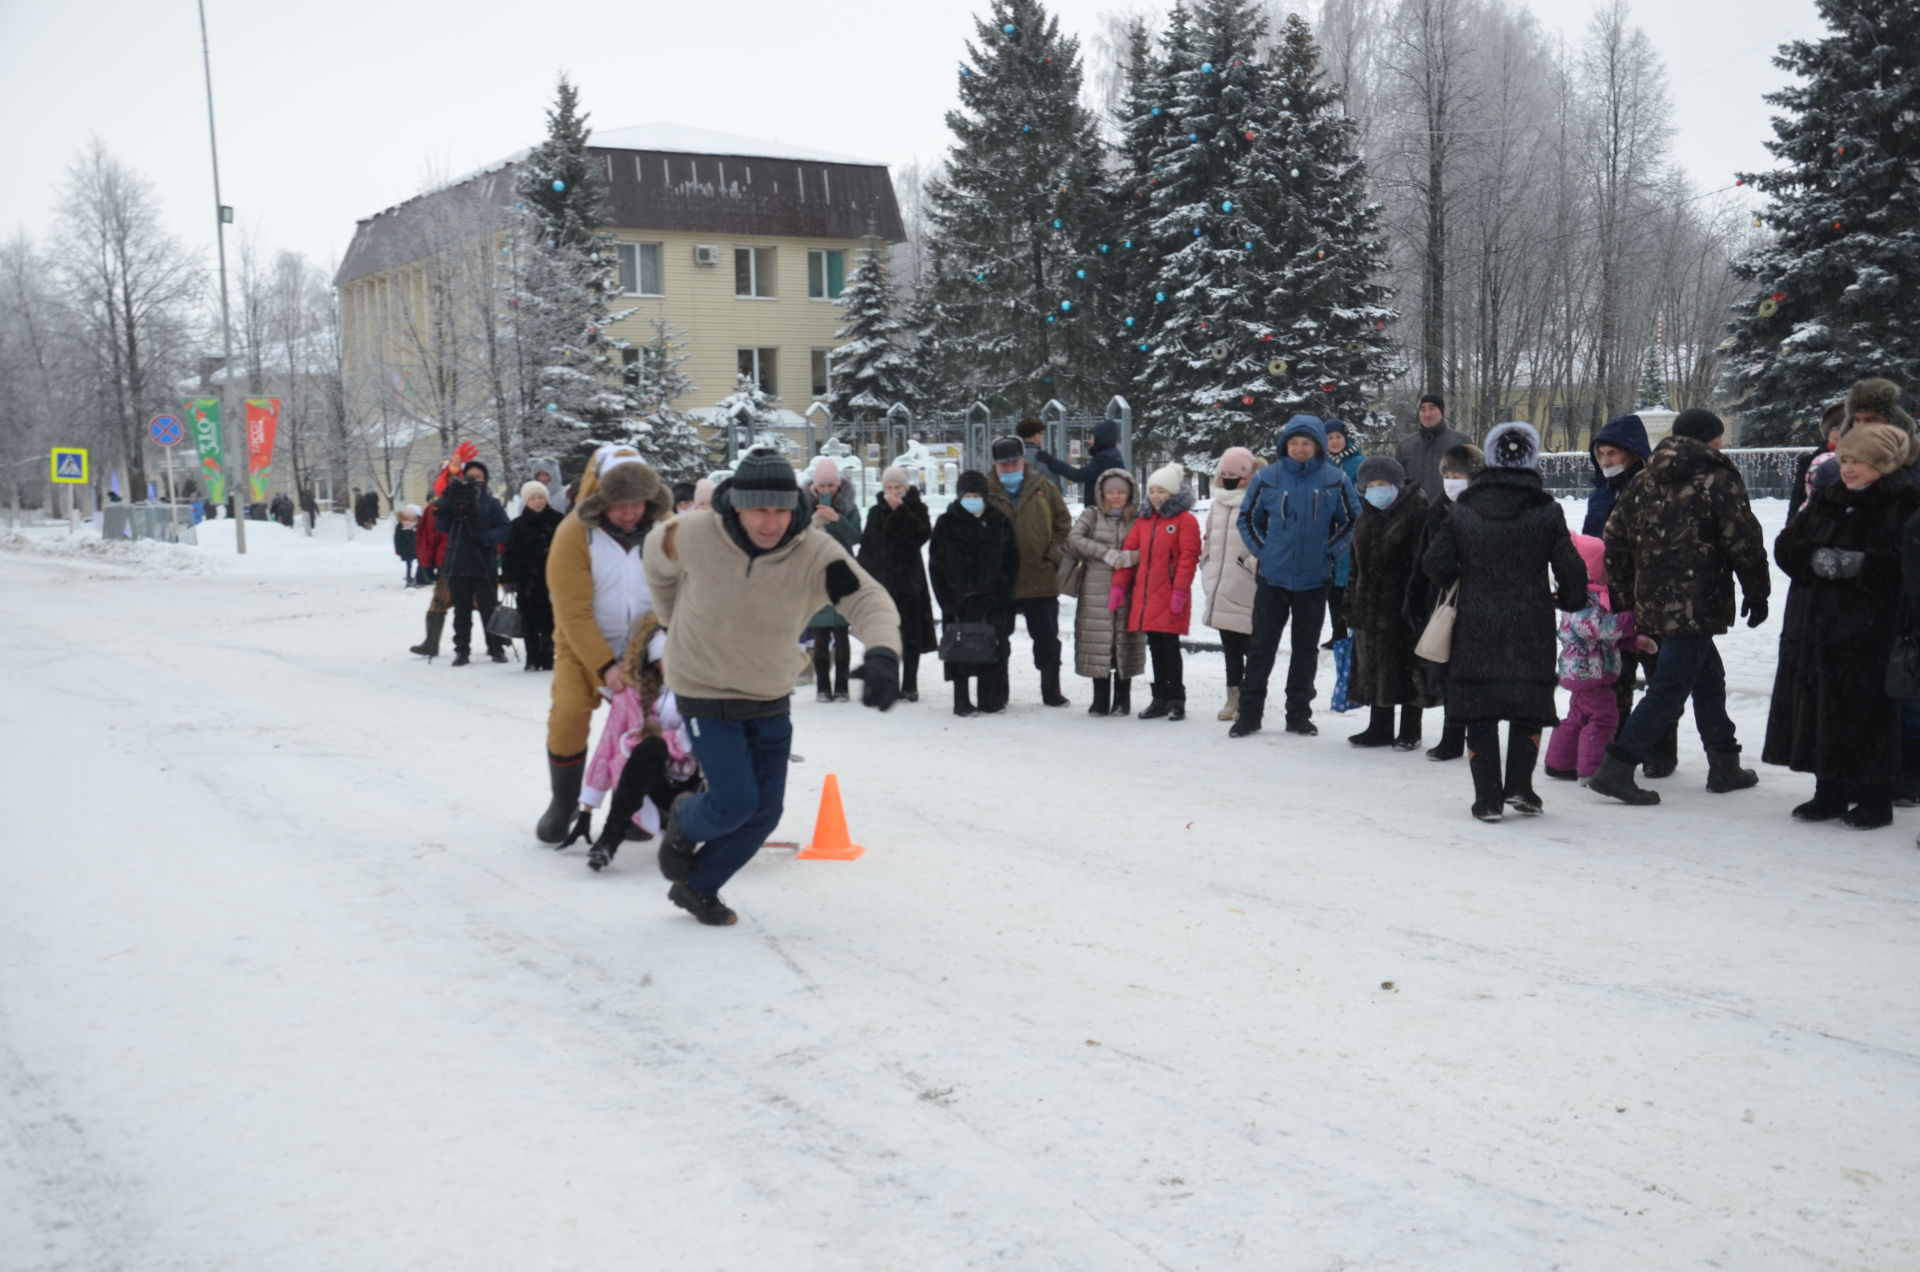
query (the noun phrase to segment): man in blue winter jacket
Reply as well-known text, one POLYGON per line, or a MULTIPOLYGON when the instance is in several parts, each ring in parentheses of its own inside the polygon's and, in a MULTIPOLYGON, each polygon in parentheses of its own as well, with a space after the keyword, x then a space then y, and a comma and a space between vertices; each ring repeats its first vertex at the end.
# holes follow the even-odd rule
POLYGON ((1319 643, 1334 564, 1347 547, 1356 523, 1357 499, 1349 479, 1339 467, 1328 462, 1324 426, 1319 418, 1303 414, 1291 418, 1278 436, 1279 461, 1257 473, 1243 501, 1236 527, 1258 562, 1251 634, 1238 715, 1229 736, 1242 738, 1260 730, 1268 686, 1282 635, 1290 620, 1293 630, 1285 701, 1286 732, 1310 736, 1318 733, 1310 718, 1319 643))

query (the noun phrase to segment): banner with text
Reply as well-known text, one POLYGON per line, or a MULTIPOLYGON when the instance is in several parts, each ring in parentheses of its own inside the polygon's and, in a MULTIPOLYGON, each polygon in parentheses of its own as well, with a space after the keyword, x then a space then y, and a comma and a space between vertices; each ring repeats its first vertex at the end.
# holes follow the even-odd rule
POLYGON ((271 476, 272 458, 282 400, 275 398, 247 398, 245 402, 250 481, 253 502, 265 502, 271 476))
POLYGON ((199 475, 203 491, 210 504, 216 505, 225 501, 226 486, 220 416, 220 400, 215 397, 188 400, 185 407, 189 428, 196 446, 199 462, 199 475))

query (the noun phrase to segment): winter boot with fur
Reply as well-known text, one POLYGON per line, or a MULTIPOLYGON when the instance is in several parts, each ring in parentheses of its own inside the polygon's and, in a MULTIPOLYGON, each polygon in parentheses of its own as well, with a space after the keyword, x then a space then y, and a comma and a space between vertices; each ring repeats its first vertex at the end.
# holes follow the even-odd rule
POLYGON ((423 642, 410 648, 411 653, 425 657, 430 661, 439 654, 441 639, 445 624, 446 616, 444 612, 429 612, 426 616, 426 633, 423 642))
POLYGON ((1657 805, 1660 801, 1659 793, 1639 787, 1635 779, 1636 759, 1614 745, 1608 745, 1600 768, 1589 781, 1589 789, 1604 796, 1637 806, 1657 805))
POLYGON ((1473 781, 1475 798, 1471 811, 1476 819, 1486 822, 1497 822, 1503 820, 1504 812, 1500 766, 1500 758, 1496 750, 1469 753, 1469 769, 1473 781))
POLYGON ((1706 782, 1706 789, 1715 793, 1724 793, 1749 788, 1758 784, 1758 775, 1754 770, 1742 768, 1738 762, 1741 750, 1737 745, 1721 750, 1708 751, 1709 772, 1706 782))
POLYGON ((1348 738, 1350 745, 1361 748, 1387 747, 1394 742, 1393 723, 1393 708, 1389 706, 1372 706, 1369 723, 1365 730, 1348 738))
POLYGON ((1838 819, 1847 814, 1847 786, 1843 783, 1827 780, 1817 780, 1813 798, 1793 809, 1790 815, 1797 821, 1818 823, 1838 819))
POLYGON ((1093 683, 1092 702, 1087 713, 1093 716, 1102 717, 1109 715, 1111 707, 1112 676, 1097 678, 1093 683))
POLYGON ((1111 714, 1117 718, 1131 715, 1131 677, 1118 677, 1114 685, 1111 714))
POLYGON ((1423 710, 1418 704, 1409 703, 1401 707, 1401 728, 1393 743, 1393 748, 1397 751, 1410 751, 1418 748, 1422 740, 1422 724, 1423 710))
POLYGON ((1240 694, 1240 689, 1235 686, 1226 689, 1226 701, 1215 717, 1220 721, 1229 722, 1236 720, 1238 715, 1240 694))
POLYGON ((536 835, 540 842, 550 845, 561 845, 566 838, 569 821, 578 803, 585 771, 586 752, 569 757, 556 757, 549 753, 548 757, 552 798, 549 806, 538 821, 536 835))

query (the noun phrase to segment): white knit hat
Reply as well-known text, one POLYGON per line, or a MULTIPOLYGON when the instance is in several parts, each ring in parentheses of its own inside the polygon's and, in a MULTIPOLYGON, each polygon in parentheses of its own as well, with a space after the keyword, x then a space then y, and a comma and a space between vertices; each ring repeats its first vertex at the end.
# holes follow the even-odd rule
POLYGON ((529 480, 523 484, 520 490, 520 498, 523 504, 532 498, 536 494, 544 499, 551 500, 551 492, 545 484, 536 480, 529 480))
POLYGON ((1185 479, 1184 468, 1177 462, 1171 462, 1149 474, 1147 481, 1148 488, 1158 488, 1172 494, 1176 494, 1182 489, 1185 479))

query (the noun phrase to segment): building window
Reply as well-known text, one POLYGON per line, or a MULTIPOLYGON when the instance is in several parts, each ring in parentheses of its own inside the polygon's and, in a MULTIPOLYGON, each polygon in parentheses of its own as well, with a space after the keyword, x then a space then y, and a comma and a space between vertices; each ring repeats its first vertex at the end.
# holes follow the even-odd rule
POLYGON ((823 348, 816 348, 811 351, 811 391, 814 400, 824 400, 831 394, 831 350, 823 348))
POLYGON ((774 270, 775 248, 736 247, 735 253, 736 295, 742 297, 769 298, 774 296, 775 275, 774 270))
POLYGON ((845 266, 845 252, 840 250, 810 250, 808 254, 808 296, 815 299, 839 299, 843 293, 845 266))
POLYGON ((738 371, 742 375, 751 377, 761 390, 770 397, 777 396, 777 349, 773 347, 743 348, 738 350, 738 371))
POLYGON ((658 243, 619 243, 617 247, 620 291, 625 295, 663 295, 662 276, 662 245, 658 243))

